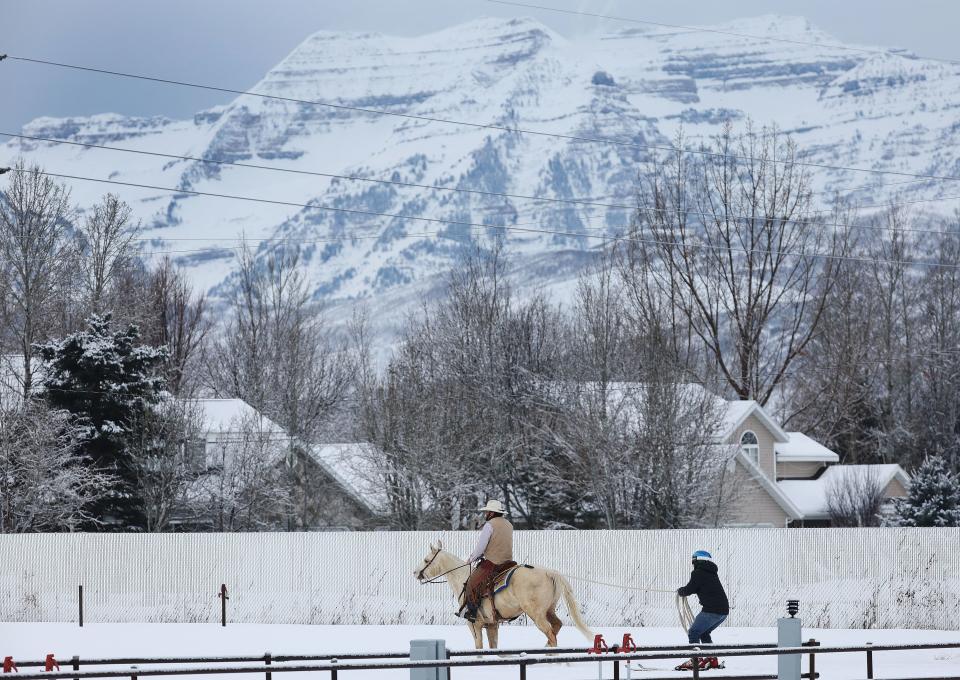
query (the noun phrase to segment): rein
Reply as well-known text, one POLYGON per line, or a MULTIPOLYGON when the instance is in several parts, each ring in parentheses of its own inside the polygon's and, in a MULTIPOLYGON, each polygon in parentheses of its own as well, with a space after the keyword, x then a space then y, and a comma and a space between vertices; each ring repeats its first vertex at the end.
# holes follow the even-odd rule
POLYGON ((424 570, 429 567, 433 560, 432 560, 421 570, 419 579, 420 585, 439 583, 441 578, 457 570, 470 566, 469 563, 462 564, 447 571, 437 575, 427 580, 422 580, 422 575, 424 570))

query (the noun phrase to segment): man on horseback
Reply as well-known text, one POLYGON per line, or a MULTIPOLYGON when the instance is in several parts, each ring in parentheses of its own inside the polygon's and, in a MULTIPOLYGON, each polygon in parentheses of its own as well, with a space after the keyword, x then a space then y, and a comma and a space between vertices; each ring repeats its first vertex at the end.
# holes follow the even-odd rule
POLYGON ((468 565, 478 561, 464 588, 464 601, 459 614, 469 621, 475 621, 480 603, 490 586, 491 579, 508 563, 513 563, 512 544, 513 525, 504 517, 505 511, 503 504, 498 500, 489 500, 480 511, 485 513, 485 523, 481 531, 476 547, 467 560, 468 565))

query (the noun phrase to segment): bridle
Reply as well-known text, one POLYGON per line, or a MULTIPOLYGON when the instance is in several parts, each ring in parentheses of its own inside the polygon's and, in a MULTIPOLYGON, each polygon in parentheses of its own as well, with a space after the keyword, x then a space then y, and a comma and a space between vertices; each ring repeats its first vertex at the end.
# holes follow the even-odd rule
POLYGON ((416 576, 421 585, 437 583, 440 582, 440 579, 448 574, 465 567, 471 566, 467 563, 460 565, 424 581, 424 572, 436 559, 441 551, 439 547, 416 576))
POLYGON ((426 569, 430 567, 432 563, 436 560, 441 550, 441 549, 437 547, 430 559, 426 562, 425 566, 421 569, 417 576, 418 581, 423 583, 424 573, 426 569))

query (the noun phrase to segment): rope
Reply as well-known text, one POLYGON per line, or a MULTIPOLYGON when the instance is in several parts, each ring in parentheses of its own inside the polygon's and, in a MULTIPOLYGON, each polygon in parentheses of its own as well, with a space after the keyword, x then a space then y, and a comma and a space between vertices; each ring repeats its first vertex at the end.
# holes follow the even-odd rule
POLYGON ((684 630, 689 630, 692 625, 694 619, 694 615, 689 604, 688 598, 677 594, 676 597, 676 605, 681 626, 684 630))
POLYGON ((578 577, 566 576, 566 578, 577 581, 626 590, 646 592, 667 593, 671 593, 675 594, 675 602, 681 627, 685 630, 689 630, 695 618, 687 597, 681 596, 677 594, 675 589, 656 589, 631 586, 600 581, 578 577))
POLYGON ((604 586, 621 589, 645 592, 668 593, 675 593, 677 589, 657 589, 638 587, 593 580, 579 577, 575 577, 564 574, 563 576, 568 579, 578 581, 604 586))

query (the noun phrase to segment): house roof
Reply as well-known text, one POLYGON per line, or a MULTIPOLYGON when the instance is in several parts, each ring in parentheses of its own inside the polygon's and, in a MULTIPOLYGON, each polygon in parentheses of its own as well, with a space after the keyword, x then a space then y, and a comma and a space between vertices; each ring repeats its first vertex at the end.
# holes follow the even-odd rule
POLYGON ((828 502, 829 489, 835 485, 842 484, 863 475, 872 474, 884 490, 894 478, 898 479, 905 487, 909 485, 909 476, 898 464, 882 464, 880 465, 838 465, 829 467, 817 479, 801 480, 783 480, 775 484, 802 513, 801 519, 829 519, 828 502))
POLYGON ((722 420, 722 430, 719 437, 726 439, 735 432, 748 417, 754 415, 768 430, 777 444, 789 442, 789 436, 766 412, 760 404, 753 400, 725 401, 725 414, 722 420))
POLYGON ((834 463, 839 462, 839 455, 801 432, 788 432, 789 441, 774 443, 777 462, 817 462, 834 463))
POLYGON ((331 443, 313 446, 307 451, 312 459, 340 485, 355 500, 375 514, 382 513, 388 505, 383 486, 374 470, 370 459, 374 449, 372 444, 361 442, 331 443))
POLYGON ((236 432, 244 422, 257 422, 262 431, 281 434, 285 432, 283 428, 260 412, 242 399, 194 399, 189 402, 199 407, 202 412, 203 428, 207 433, 230 432, 236 432))

